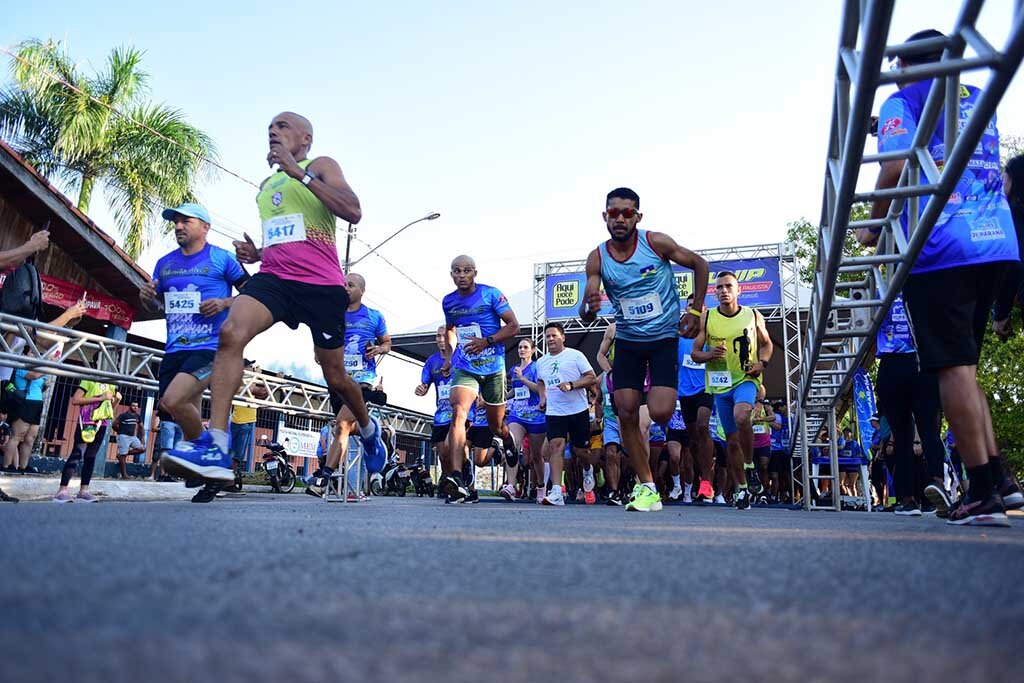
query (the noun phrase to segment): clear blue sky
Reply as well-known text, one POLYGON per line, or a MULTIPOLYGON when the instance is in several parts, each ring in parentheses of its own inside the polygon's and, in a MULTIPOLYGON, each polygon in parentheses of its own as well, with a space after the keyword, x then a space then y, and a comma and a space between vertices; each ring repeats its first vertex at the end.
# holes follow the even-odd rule
MULTIPOLYGON (((63 38, 84 65, 99 65, 111 46, 128 43, 144 50, 154 98, 175 105, 216 140, 223 165, 257 182, 266 175, 266 126, 273 115, 288 108, 307 115, 316 127, 313 153, 338 159, 365 207, 358 235, 373 244, 412 219, 437 210, 443 218, 416 226, 384 248, 385 255, 439 298, 453 287, 447 274, 449 259, 463 251, 477 258, 481 280, 511 293, 529 288, 534 262, 582 258, 605 235, 600 215, 606 190, 624 184, 640 192, 646 227, 666 231, 688 247, 701 248, 781 241, 788 221, 819 215, 841 3, 806 0, 775 3, 729 0, 711 3, 654 2, 382 3, 176 3, 172 6, 115 2, 88 5, 66 2, 20 4, 0 29, 0 41, 7 47, 27 37, 63 38)), ((382 309, 395 333, 441 318, 439 305, 372 256, 357 269, 367 275, 369 303, 382 309)), ((221 228, 259 233, 252 188, 224 174, 198 189, 221 228)), ((958 7, 951 2, 899 0, 890 42, 927 27, 949 30, 958 7)), ((1003 134, 1024 134, 1024 87, 1018 77, 999 112, 1003 134)), ((1001 46, 1011 17, 1011 2, 991 0, 982 15, 981 30, 1001 46)), ((260 357, 281 359, 281 338, 297 335, 308 346, 306 334, 277 331, 255 346, 260 357)), ((147 268, 174 245, 165 239, 141 259, 147 268)), ((101 224, 109 224, 99 203, 92 210, 101 224)))

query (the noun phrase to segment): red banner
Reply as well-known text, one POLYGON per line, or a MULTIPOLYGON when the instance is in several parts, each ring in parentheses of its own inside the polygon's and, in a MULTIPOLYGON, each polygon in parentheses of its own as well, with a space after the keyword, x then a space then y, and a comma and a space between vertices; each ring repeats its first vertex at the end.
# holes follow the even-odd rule
POLYGON ((85 303, 86 315, 95 319, 111 323, 119 327, 128 329, 132 323, 135 311, 123 301, 108 297, 93 291, 86 291, 82 286, 70 283, 48 275, 41 274, 42 288, 42 297, 44 302, 61 308, 66 308, 80 301, 84 293, 86 297, 85 303))

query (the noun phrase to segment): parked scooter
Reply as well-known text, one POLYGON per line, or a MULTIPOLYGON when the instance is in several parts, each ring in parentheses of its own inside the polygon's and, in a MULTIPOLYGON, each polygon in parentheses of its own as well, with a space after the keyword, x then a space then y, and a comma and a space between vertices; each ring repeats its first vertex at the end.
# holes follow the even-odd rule
POLYGON ((294 489, 296 482, 296 474, 289 462, 284 446, 276 442, 261 443, 267 450, 263 456, 263 467, 274 492, 279 493, 289 493, 294 489))
POLYGON ((435 486, 429 470, 425 465, 422 454, 409 468, 410 479, 413 485, 416 495, 420 497, 426 496, 429 497, 434 497, 435 486))
POLYGON ((396 495, 403 498, 406 494, 410 482, 410 473, 404 463, 400 462, 400 455, 394 452, 389 458, 384 468, 381 473, 381 487, 383 495, 396 495))

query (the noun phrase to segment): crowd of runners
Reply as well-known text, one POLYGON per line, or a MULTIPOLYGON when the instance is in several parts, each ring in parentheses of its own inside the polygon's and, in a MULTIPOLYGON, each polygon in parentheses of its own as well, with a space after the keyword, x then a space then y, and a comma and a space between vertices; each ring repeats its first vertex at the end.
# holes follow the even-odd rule
MULTIPOLYGON (((640 196, 622 186, 607 193, 602 209, 607 235, 586 258, 586 284, 578 314, 584 324, 593 324, 603 309, 612 314, 594 368, 584 353, 566 346, 565 329, 556 321, 545 326, 543 356, 529 339, 516 340, 521 325, 500 290, 478 282, 476 262, 465 254, 450 261, 455 290, 443 298, 444 323, 437 331, 438 351, 425 362, 417 396, 434 392, 437 407, 431 439, 441 463, 440 493, 449 505, 478 501, 473 468, 493 463, 505 470, 501 496, 560 507, 568 500, 624 506, 628 511, 657 512, 665 501, 728 503, 742 510, 758 503, 792 502, 791 433, 794 421, 785 402, 768 402, 763 377, 775 350, 760 312, 742 304, 739 280, 731 271, 710 274, 706 261, 667 234, 641 229, 640 196), (691 270, 693 292, 681 301, 673 266, 691 270), (517 343, 518 363, 506 368, 506 349, 517 343)), ((190 203, 165 210, 179 247, 159 260, 140 297, 145 306, 166 315, 167 343, 160 374, 161 470, 202 488, 196 500, 209 500, 237 477, 229 431, 232 400, 242 381, 244 347, 277 322, 308 326, 336 416, 335 438, 308 492, 323 496, 353 436, 360 440, 367 469, 378 473, 388 454, 379 421, 368 412, 367 403, 381 403, 375 365, 392 346, 382 314, 361 303, 368 282, 340 267, 335 239, 335 219, 359 223, 361 206, 336 160, 310 156, 313 126, 301 115, 284 111, 269 125, 267 162, 273 169, 256 198, 262 229, 262 248, 246 234, 231 253, 206 242, 211 218, 204 207, 190 203), (199 400, 208 387, 212 397, 208 430, 200 419, 199 400), (261 270, 250 277, 244 266, 259 262, 261 270)), ((1001 460, 987 402, 974 377, 994 298, 1002 288, 1020 289, 1018 239, 1011 211, 1020 212, 1021 184, 999 173, 999 142, 994 119, 942 215, 878 338, 880 422, 891 440, 875 444, 884 456, 892 450, 897 513, 912 514, 927 502, 951 523, 1007 525, 1006 510, 1024 502, 1001 460), (968 483, 959 497, 942 484, 938 439, 939 407, 953 431, 968 483), (929 485, 913 486, 909 461, 915 435, 927 441, 929 485)), ((930 81, 906 83, 882 105, 878 149, 885 154, 911 145, 930 81)), ((95 459, 96 431, 121 396, 103 383, 83 383, 72 401, 84 416, 75 437, 78 458, 95 459)), ((893 187, 903 171, 903 159, 883 162, 877 187, 893 187)), ((981 91, 961 85, 961 120, 968 116, 981 91)), ((918 49, 896 57, 902 67, 939 59, 918 49)), ((861 243, 873 244, 881 227, 859 229, 861 243)), ((890 204, 882 199, 872 206, 872 218, 885 218, 890 204)), ((931 152, 941 164, 942 124, 931 152)), ((69 501, 67 468, 57 500, 69 501)), ((996 332, 1009 334, 1005 304, 996 332)), ((935 36, 923 31, 907 43, 935 36)))

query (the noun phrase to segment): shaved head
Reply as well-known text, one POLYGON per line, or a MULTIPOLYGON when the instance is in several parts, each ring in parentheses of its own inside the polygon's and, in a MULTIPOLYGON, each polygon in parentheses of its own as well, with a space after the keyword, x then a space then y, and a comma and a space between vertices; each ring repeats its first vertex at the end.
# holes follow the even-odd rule
POLYGON ((359 288, 365 291, 366 287, 366 281, 364 277, 358 274, 354 273, 349 273, 346 277, 347 280, 351 280, 360 287, 359 288))
POLYGON ((453 269, 457 267, 469 267, 475 269, 476 265, 474 259, 467 255, 459 255, 452 261, 451 266, 453 269))
POLYGON ((312 139, 313 129, 311 122, 305 117, 294 112, 286 111, 279 114, 275 119, 285 118, 302 132, 309 135, 312 139))

